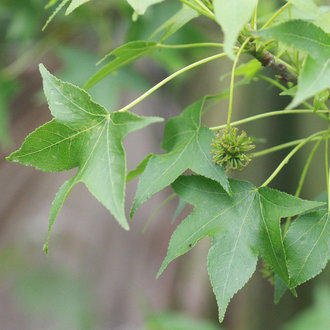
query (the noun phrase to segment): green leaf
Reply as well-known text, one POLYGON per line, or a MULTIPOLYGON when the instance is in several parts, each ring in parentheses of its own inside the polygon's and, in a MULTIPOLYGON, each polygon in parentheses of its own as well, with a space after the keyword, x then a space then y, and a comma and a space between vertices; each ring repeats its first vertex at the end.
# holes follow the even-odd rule
POLYGON ((324 61, 328 60, 330 56, 330 35, 326 33, 320 28, 313 23, 297 19, 299 20, 291 20, 267 29, 258 31, 253 34, 275 39, 287 45, 308 53, 315 59, 321 59, 324 61))
POLYGON ((117 48, 105 56, 99 63, 103 61, 111 56, 115 56, 115 59, 111 60, 109 63, 104 66, 95 74, 87 81, 83 88, 88 89, 104 78, 108 75, 112 73, 117 69, 137 59, 150 54, 158 48, 158 44, 156 42, 140 41, 132 41, 117 48))
POLYGON ((174 224, 180 214, 184 208, 187 203, 183 200, 184 199, 179 198, 179 202, 175 212, 172 219, 171 224, 174 224))
POLYGON ((250 183, 237 180, 229 180, 232 191, 232 197, 229 196, 217 182, 200 176, 181 176, 172 185, 173 189, 181 198, 195 207, 193 211, 177 228, 171 237, 167 255, 159 271, 157 277, 161 274, 169 263, 176 258, 187 252, 201 239, 207 236, 211 238, 211 246, 208 256, 207 267, 214 293, 215 293, 219 309, 219 318, 222 322, 228 304, 233 295, 242 288, 255 271, 259 253, 264 258, 284 282, 288 283, 288 277, 280 224, 280 218, 303 212, 319 205, 321 203, 303 200, 269 188, 256 188, 250 183))
POLYGON ((289 108, 293 108, 308 98, 320 92, 325 89, 330 87, 330 35, 314 24, 303 20, 292 20, 267 29, 257 32, 256 35, 264 36, 269 38, 273 38, 287 45, 306 52, 309 54, 306 60, 303 68, 298 80, 298 88, 297 93, 294 99, 288 107, 289 108))
POLYGON ((123 138, 131 132, 162 120, 156 117, 141 117, 128 112, 116 112, 108 113, 103 107, 91 100, 90 96, 83 90, 69 83, 64 82, 51 75, 41 64, 40 69, 43 80, 44 91, 52 114, 55 118, 39 128, 28 136, 19 150, 11 154, 7 159, 11 161, 16 161, 47 172, 67 170, 78 167, 77 173, 61 187, 52 206, 50 217, 50 229, 56 217, 73 186, 79 182, 85 183, 89 190, 114 216, 123 228, 128 229, 124 208, 126 165, 126 158, 122 143, 123 138))
POLYGON ((320 11, 318 7, 313 1, 314 0, 291 0, 286 2, 289 2, 299 9, 303 12, 307 14, 316 18, 320 15, 320 11))
POLYGON ((323 29, 326 33, 330 33, 330 6, 328 6, 326 11, 318 16, 316 21, 315 22, 316 25, 323 29))
POLYGON ((290 276, 290 286, 295 287, 318 275, 326 265, 329 258, 330 240, 330 214, 324 209, 300 216, 291 226, 285 238, 284 244, 287 256, 288 268, 290 276))
POLYGON ((53 19, 57 14, 70 0, 62 0, 62 1, 56 8, 52 14, 48 19, 42 29, 42 31, 44 31, 53 19))
POLYGON ((274 303, 277 304, 283 296, 287 289, 287 287, 285 283, 283 282, 279 276, 275 274, 274 279, 275 277, 274 290, 274 303))
POLYGON ((243 75, 246 80, 250 82, 257 74, 262 69, 262 65, 261 64, 257 59, 254 59, 250 61, 249 62, 241 64, 236 70, 235 73, 235 75, 239 75, 237 76, 243 75))
POLYGON ((140 178, 135 198, 130 215, 132 217, 139 206, 154 194, 168 186, 180 175, 188 169, 217 181, 221 183, 225 190, 230 194, 230 189, 224 169, 213 162, 210 152, 210 146, 214 133, 207 128, 201 125, 201 116, 204 103, 204 98, 186 108, 178 117, 170 119, 167 123, 165 129, 163 145, 161 146, 169 153, 158 155, 153 155, 150 159, 145 170, 140 178))
POLYGON ((196 11, 189 7, 185 5, 183 5, 181 9, 155 30, 150 37, 150 39, 155 39, 158 35, 162 34, 160 38, 161 41, 163 41, 180 29, 183 26, 187 23, 194 18, 198 17, 199 15, 196 11))
POLYGON ((250 19, 257 4, 258 0, 214 0, 213 3, 216 19, 221 26, 223 30, 225 36, 224 41, 224 49, 225 51, 231 59, 234 59, 233 48, 234 45, 239 33, 250 19))
POLYGON ((161 2, 165 0, 127 0, 127 1, 135 11, 136 15, 143 15, 148 8, 149 7, 153 5, 161 2))
POLYGON ((314 95, 319 93, 325 89, 330 88, 330 56, 325 62, 320 59, 314 59, 309 55, 306 60, 303 68, 298 80, 297 93, 295 97, 289 105, 288 108, 292 109, 310 97, 314 95))
POLYGON ((126 178, 126 182, 128 182, 132 180, 140 175, 144 172, 147 165, 149 161, 152 156, 152 154, 149 154, 146 158, 142 160, 140 164, 133 170, 132 170, 127 174, 126 178))
POLYGON ((329 98, 330 94, 328 89, 325 89, 317 95, 315 96, 313 104, 314 110, 315 112, 322 107, 329 98))
POLYGON ((85 3, 91 1, 89 0, 72 0, 72 1, 68 7, 65 14, 68 15, 70 14, 76 9, 85 3))
POLYGON ((49 8, 58 2, 60 0, 51 0, 45 5, 45 9, 48 9, 49 8))

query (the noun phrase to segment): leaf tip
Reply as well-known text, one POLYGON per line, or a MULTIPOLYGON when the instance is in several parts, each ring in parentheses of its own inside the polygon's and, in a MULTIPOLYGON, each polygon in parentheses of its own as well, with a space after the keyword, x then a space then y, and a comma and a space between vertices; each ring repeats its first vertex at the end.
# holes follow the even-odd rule
POLYGON ((43 246, 43 251, 47 254, 45 255, 49 256, 49 252, 48 243, 47 241, 43 246))
POLYGON ((158 272, 157 271, 156 279, 158 279, 162 274, 166 268, 168 264, 169 263, 165 260, 167 259, 165 259, 162 264, 158 272))
POLYGON ((40 63, 39 66, 39 71, 42 77, 43 77, 47 74, 49 74, 49 72, 43 64, 44 63, 40 63))

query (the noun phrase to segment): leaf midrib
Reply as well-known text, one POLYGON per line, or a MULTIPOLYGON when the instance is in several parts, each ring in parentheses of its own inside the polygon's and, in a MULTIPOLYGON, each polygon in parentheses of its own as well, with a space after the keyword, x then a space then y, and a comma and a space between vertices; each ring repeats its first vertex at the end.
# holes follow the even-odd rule
POLYGON ((18 155, 14 157, 18 158, 22 158, 25 157, 38 153, 43 152, 43 151, 51 148, 59 144, 63 143, 67 140, 73 139, 74 138, 79 135, 87 132, 101 125, 106 119, 105 117, 104 119, 95 125, 77 133, 65 138, 64 139, 50 145, 41 149, 29 153, 22 155, 18 155))

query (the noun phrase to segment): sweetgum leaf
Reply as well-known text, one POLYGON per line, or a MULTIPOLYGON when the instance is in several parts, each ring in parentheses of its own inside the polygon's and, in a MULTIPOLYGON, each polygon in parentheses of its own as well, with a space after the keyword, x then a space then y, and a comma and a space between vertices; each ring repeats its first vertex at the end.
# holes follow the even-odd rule
POLYGON ((171 237, 167 255, 159 271, 157 277, 161 274, 169 263, 176 258, 187 252, 201 239, 207 236, 211 238, 212 243, 208 256, 207 267, 211 282, 218 304, 220 321, 222 321, 228 304, 233 295, 242 288, 255 271, 257 260, 259 254, 265 259, 279 277, 288 285, 289 281, 280 225, 280 218, 294 215, 318 206, 323 203, 306 201, 266 187, 257 189, 250 183, 237 180, 229 180, 232 191, 231 198, 218 183, 203 176, 181 176, 171 185, 180 198, 196 207, 193 211, 177 228, 171 237))
POLYGON ((269 38, 273 38, 287 45, 308 53, 314 58, 322 58, 324 61, 330 57, 330 35, 325 32, 319 27, 312 23, 304 20, 297 19, 295 20, 291 20, 266 29, 253 33, 256 35, 263 36, 269 38))
POLYGON ((216 19, 221 26, 223 30, 224 34, 224 49, 230 58, 234 59, 233 51, 233 47, 239 33, 250 19, 257 4, 258 0, 214 0, 213 3, 216 19))
POLYGON ((320 15, 320 11, 318 7, 313 1, 314 0, 291 0, 286 2, 289 2, 298 8, 303 12, 311 16, 316 18, 320 15))
POLYGON ((100 62, 102 62, 110 57, 115 56, 109 63, 105 65, 87 81, 83 88, 88 89, 104 78, 108 75, 112 73, 117 69, 123 66, 128 64, 137 59, 150 54, 159 48, 157 43, 152 41, 139 41, 135 41, 129 42, 117 48, 105 56, 100 62))
POLYGON ((291 225, 284 241, 290 278, 290 286, 295 287, 318 275, 326 265, 329 258, 330 242, 330 213, 325 209, 321 209, 301 216, 291 225))
POLYGON ((275 277, 274 290, 274 302, 275 304, 279 303, 279 302, 285 293, 287 289, 287 285, 283 282, 279 276, 275 274, 274 279, 275 277))
POLYGON ((306 60, 301 73, 299 77, 299 83, 297 87, 297 93, 295 97, 288 107, 290 109, 295 107, 307 99, 317 94, 325 89, 330 88, 330 57, 325 61, 318 59, 313 58, 309 55, 306 60))
POLYGON ((128 182, 132 180, 137 177, 143 173, 149 161, 149 160, 152 156, 152 154, 150 154, 145 158, 141 161, 141 162, 135 169, 130 171, 127 175, 126 178, 126 182, 128 182))
POLYGON ((314 24, 303 20, 291 20, 278 25, 277 25, 268 29, 262 30, 255 33, 257 35, 273 38, 287 45, 303 51, 309 54, 306 60, 303 68, 298 80, 298 88, 296 96, 289 106, 289 108, 293 108, 308 98, 318 93, 327 88, 330 88, 330 35, 314 24))
POLYGON ((141 117, 128 112, 115 112, 109 113, 100 105, 92 101, 89 95, 83 90, 69 83, 61 81, 49 73, 41 64, 40 69, 43 80, 44 91, 52 114, 55 118, 39 128, 28 136, 19 150, 11 154, 7 159, 45 171, 61 171, 78 167, 77 174, 62 186, 53 203, 50 216, 50 230, 58 213, 72 188, 79 182, 85 183, 91 193, 111 212, 122 227, 128 229, 124 208, 126 165, 126 158, 122 143, 123 138, 131 132, 142 128, 152 123, 163 120, 156 117, 141 117))
POLYGON ((188 169, 217 181, 223 186, 227 193, 231 193, 227 177, 224 169, 213 162, 210 152, 210 146, 214 133, 209 129, 201 125, 201 116, 205 97, 187 108, 177 117, 170 119, 166 124, 164 136, 163 147, 169 153, 158 155, 154 155, 150 158, 143 174, 141 175, 131 213, 131 218, 139 206, 154 194, 168 186, 180 175, 188 169))
POLYGON ((137 15, 143 15, 148 8, 149 7, 153 5, 161 2, 165 0, 127 0, 127 1, 131 6, 134 10, 137 15))
POLYGON ((198 17, 199 15, 195 10, 183 4, 182 8, 172 16, 165 22, 154 31, 150 37, 150 39, 154 39, 158 36, 161 35, 160 40, 163 41, 180 29, 183 26, 187 23, 194 18, 198 17))
POLYGON ((76 9, 85 3, 91 1, 89 0, 72 0, 72 1, 68 7, 65 14, 68 15, 70 14, 76 9))

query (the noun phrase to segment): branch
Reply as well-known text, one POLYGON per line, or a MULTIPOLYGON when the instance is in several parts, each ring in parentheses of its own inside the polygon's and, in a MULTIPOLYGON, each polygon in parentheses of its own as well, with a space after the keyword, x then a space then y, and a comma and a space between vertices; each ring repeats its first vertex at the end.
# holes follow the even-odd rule
MULTIPOLYGON (((274 70, 277 74, 277 78, 282 81, 287 82, 291 82, 294 84, 298 84, 298 76, 294 73, 289 70, 286 64, 276 62, 274 55, 264 49, 257 49, 256 45, 252 39, 246 44, 246 51, 251 55, 257 59, 264 67, 268 67, 274 70)), ((246 39, 244 36, 240 35, 238 41, 242 44, 246 39)))

